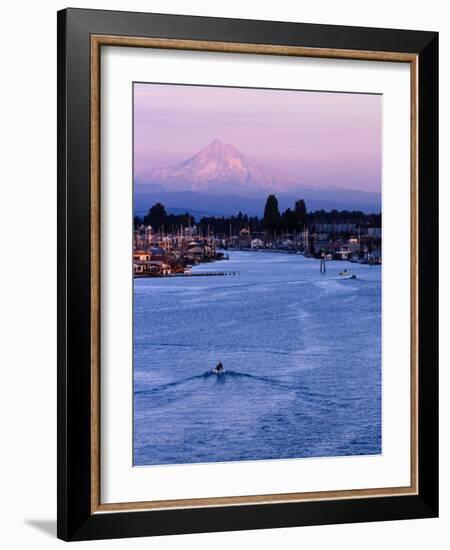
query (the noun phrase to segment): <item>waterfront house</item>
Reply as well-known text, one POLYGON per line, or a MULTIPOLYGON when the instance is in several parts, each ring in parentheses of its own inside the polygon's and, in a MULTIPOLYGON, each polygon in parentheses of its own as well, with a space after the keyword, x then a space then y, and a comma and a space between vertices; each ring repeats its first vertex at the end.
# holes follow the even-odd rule
POLYGON ((155 261, 159 261, 161 262, 165 259, 166 255, 166 251, 164 248, 158 247, 151 247, 150 246, 149 251, 151 258, 151 260, 155 261))
POLYGON ((205 254, 205 249, 203 244, 202 243, 198 243, 196 242, 194 246, 190 243, 189 242, 188 249, 185 254, 186 257, 191 260, 196 261, 201 261, 203 258, 205 254))
POLYGON ((334 254, 334 258, 338 260, 349 260, 352 254, 352 251, 348 244, 342 244, 335 250, 334 254))
POLYGON ((172 267, 168 264, 162 261, 153 260, 145 261, 135 260, 133 264, 134 274, 140 276, 166 276, 172 274, 172 267))
POLYGON ((139 251, 135 251, 133 255, 134 260, 137 261, 145 262, 150 260, 151 256, 149 252, 141 250, 137 250, 139 251))
POLYGON ((264 248, 264 243, 261 239, 255 238, 256 239, 252 239, 250 244, 252 249, 257 249, 264 248))
POLYGON ((145 274, 149 272, 149 263, 151 256, 147 251, 139 250, 134 252, 133 257, 133 270, 135 274, 145 274))
POLYGON ((148 273, 148 264, 144 262, 138 261, 134 261, 133 264, 133 271, 135 275, 143 275, 147 273, 148 273))

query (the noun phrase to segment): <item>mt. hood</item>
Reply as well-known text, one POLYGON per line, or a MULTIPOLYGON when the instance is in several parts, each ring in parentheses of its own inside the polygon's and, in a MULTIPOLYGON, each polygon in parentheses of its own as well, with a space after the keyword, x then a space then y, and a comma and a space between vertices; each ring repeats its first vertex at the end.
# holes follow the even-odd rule
POLYGON ((155 168, 137 178, 141 191, 148 184, 156 184, 171 192, 180 191, 206 192, 217 194, 226 194, 235 193, 243 195, 257 191, 266 192, 271 191, 286 192, 303 187, 300 183, 293 178, 240 153, 234 146, 222 143, 219 139, 214 139, 211 143, 189 159, 179 164, 163 168, 155 168))

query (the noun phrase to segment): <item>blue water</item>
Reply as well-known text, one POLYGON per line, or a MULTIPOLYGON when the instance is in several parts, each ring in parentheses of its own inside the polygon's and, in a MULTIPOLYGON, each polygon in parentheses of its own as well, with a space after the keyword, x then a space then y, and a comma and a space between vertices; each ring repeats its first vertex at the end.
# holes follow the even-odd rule
POLYGON ((381 453, 381 267, 328 261, 326 274, 320 274, 318 261, 300 256, 261 252, 231 252, 229 261, 197 266, 195 271, 218 270, 238 271, 240 276, 144 279, 134 281, 134 465, 142 465, 373 454, 381 453), (357 280, 342 280, 338 273, 346 268, 356 274, 357 280), (219 377, 210 372, 220 359, 227 372, 219 377))

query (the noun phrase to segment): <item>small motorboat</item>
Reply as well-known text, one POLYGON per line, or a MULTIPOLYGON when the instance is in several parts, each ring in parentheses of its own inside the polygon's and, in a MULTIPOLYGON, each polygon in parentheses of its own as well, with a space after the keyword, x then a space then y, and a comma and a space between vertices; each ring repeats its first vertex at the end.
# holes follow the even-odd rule
POLYGON ((351 273, 351 272, 346 269, 345 269, 338 274, 343 278, 348 279, 356 279, 356 275, 351 273))
POLYGON ((213 374, 220 375, 225 373, 225 370, 221 362, 219 361, 214 369, 211 371, 213 374))

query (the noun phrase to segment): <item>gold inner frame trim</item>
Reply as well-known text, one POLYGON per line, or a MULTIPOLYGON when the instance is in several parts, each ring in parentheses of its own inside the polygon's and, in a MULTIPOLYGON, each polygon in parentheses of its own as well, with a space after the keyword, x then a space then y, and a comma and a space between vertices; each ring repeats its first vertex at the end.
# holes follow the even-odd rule
POLYGON ((90 109, 91 121, 90 138, 91 166, 90 170, 91 188, 91 388, 91 513, 118 512, 136 510, 151 510, 292 502, 303 502, 317 500, 331 500, 410 495, 418 495, 418 221, 418 55, 409 53, 353 50, 224 42, 118 36, 110 35, 91 35, 91 66, 90 109), (102 46, 133 47, 232 53, 381 61, 408 63, 410 67, 411 99, 410 111, 411 145, 411 192, 410 196, 411 254, 411 377, 410 400, 411 405, 410 464, 410 485, 402 487, 372 488, 349 490, 327 491, 186 499, 112 503, 101 503, 100 410, 100 227, 100 195, 101 191, 100 168, 100 51, 102 46))

